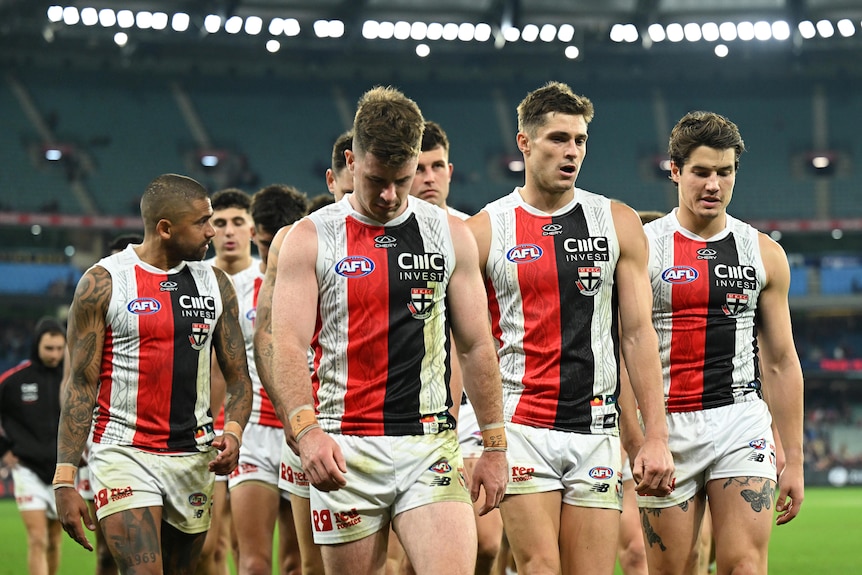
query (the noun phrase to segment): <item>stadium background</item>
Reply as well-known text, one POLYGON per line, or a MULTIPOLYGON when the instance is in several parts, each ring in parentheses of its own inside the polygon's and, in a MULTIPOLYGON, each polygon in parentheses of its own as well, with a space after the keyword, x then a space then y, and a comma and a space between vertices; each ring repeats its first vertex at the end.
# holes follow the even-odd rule
POLYGON ((724 113, 739 125, 747 146, 730 212, 772 234, 787 250, 792 266, 791 304, 796 341, 806 376, 806 468, 809 484, 862 485, 862 150, 862 1, 844 0, 349 0, 162 1, 158 0, 48 3, 20 0, 0 0, 0 369, 10 367, 28 355, 32 325, 41 314, 64 315, 79 274, 103 255, 105 243, 120 232, 140 230, 137 202, 146 184, 159 173, 191 174, 213 190, 234 185, 251 192, 272 181, 293 184, 311 197, 326 191, 323 178, 335 137, 350 126, 357 97, 374 85, 394 85, 418 102, 426 118, 439 122, 449 134, 454 174, 450 204, 472 213, 522 182, 523 174, 510 168, 517 155, 515 107, 527 92, 550 80, 561 80, 592 99, 597 109, 578 186, 627 202, 635 208, 667 210, 675 206, 675 192, 663 167, 669 130, 682 114, 696 108, 724 113), (188 14, 186 30, 173 30, 176 13, 188 14), (131 24, 121 19, 121 10, 129 10, 131 24))

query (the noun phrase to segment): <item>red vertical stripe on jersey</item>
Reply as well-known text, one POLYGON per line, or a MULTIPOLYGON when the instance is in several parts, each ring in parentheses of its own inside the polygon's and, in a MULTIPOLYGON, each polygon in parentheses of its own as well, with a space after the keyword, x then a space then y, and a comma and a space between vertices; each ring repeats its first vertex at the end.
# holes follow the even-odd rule
POLYGON ((526 251, 522 254, 528 254, 537 245, 542 251, 542 255, 538 260, 519 264, 517 269, 524 317, 524 337, 523 341, 525 368, 524 381, 529 382, 513 416, 513 422, 553 426, 557 416, 556 410, 560 389, 560 336, 562 332, 559 315, 545 318, 543 312, 549 302, 560 301, 554 238, 549 235, 542 236, 542 225, 553 222, 551 217, 542 218, 531 215, 521 208, 516 208, 516 245, 526 251))
POLYGON ((344 434, 384 435, 384 406, 388 376, 388 342, 377 329, 368 329, 372 325, 389 325, 389 271, 386 250, 374 248, 374 237, 385 233, 385 227, 371 228, 348 219, 346 227, 347 241, 347 253, 368 257, 374 261, 375 269, 367 276, 347 280, 348 333, 347 338, 347 387, 344 399, 344 413, 341 429, 344 434))
POLYGON ((160 310, 155 313, 138 315, 140 353, 138 371, 139 375, 137 403, 137 428, 132 444, 138 446, 155 449, 166 449, 168 445, 168 432, 171 426, 170 416, 174 369, 173 358, 173 346, 166 346, 165 342, 174 342, 174 314, 170 292, 161 290, 159 284, 167 279, 167 275, 148 273, 139 266, 135 269, 138 294, 146 294, 160 303, 160 310))
MULTIPOLYGON (((265 389, 261 385, 260 390, 261 401, 260 406, 260 419, 258 423, 262 425, 281 428, 283 425, 277 416, 273 405, 265 389)), ((254 279, 253 286, 253 300, 252 305, 256 312, 258 301, 259 292, 263 282, 263 278, 259 276, 254 279)), ((248 360, 254 361, 253 357, 248 360)), ((253 319, 252 325, 255 324, 253 319)))
MULTIPOLYGON (((697 279, 693 282, 675 285, 672 291, 673 318, 670 353, 670 396, 680 396, 689 398, 702 397, 704 386, 704 356, 706 344, 706 331, 709 297, 709 268, 707 260, 697 258, 697 250, 706 246, 706 242, 693 242, 677 232, 674 235, 674 265, 692 267, 697 273, 697 279)), ((686 410, 701 410, 703 405, 687 402, 686 410)))
POLYGON ((113 333, 111 327, 107 324, 103 345, 102 362, 100 372, 100 380, 97 400, 98 412, 93 431, 93 443, 99 443, 109 421, 110 405, 110 401, 113 383, 113 333))

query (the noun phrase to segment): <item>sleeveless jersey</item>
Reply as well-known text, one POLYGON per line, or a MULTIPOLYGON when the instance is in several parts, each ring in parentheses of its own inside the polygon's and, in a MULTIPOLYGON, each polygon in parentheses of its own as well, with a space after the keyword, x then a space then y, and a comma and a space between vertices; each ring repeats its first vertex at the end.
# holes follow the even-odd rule
POLYGON ((261 383, 257 370, 254 357, 254 324, 256 312, 258 294, 264 278, 260 270, 260 261, 254 258, 252 265, 248 268, 231 276, 238 297, 239 318, 245 342, 249 372, 251 378, 253 391, 252 406, 249 422, 267 426, 281 428, 282 424, 277 416, 273 405, 261 383))
POLYGON ((184 262, 172 270, 164 271, 142 262, 131 246, 119 253, 101 260, 96 265, 105 268, 112 277, 112 292, 106 315, 106 330, 100 368, 97 404, 94 416, 93 442, 130 446, 153 452, 189 452, 207 449, 214 436, 210 408, 210 370, 211 336, 222 313, 223 304, 218 281, 212 267, 200 262, 184 262))
POLYGON ((307 216, 317 228, 318 251, 316 272, 319 289, 318 318, 312 345, 314 352, 313 386, 319 423, 325 431, 353 435, 415 435, 433 433, 454 428, 454 420, 447 410, 452 404, 449 387, 450 365, 450 339, 445 294, 456 261, 445 210, 408 196, 405 213, 384 225, 355 212, 346 198, 307 216))
POLYGON ((572 202, 552 215, 546 214, 525 203, 517 187, 512 193, 484 207, 490 218, 491 240, 486 272, 492 327, 499 344, 498 352, 504 388, 504 414, 507 421, 530 426, 573 432, 618 435, 619 347, 615 269, 620 252, 609 199, 577 188, 572 202))
POLYGON ((680 227, 675 211, 645 226, 650 245, 649 268, 653 291, 653 320, 659 339, 667 407, 668 412, 694 411, 722 406, 749 399, 746 394, 760 390, 755 321, 758 297, 766 279, 756 229, 728 215, 726 229, 706 241, 680 227))

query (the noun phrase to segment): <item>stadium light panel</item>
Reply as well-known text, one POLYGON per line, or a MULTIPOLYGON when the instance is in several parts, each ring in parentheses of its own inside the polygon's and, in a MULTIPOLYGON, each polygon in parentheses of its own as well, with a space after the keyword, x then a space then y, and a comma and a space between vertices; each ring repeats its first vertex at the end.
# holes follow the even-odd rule
POLYGON ((152 27, 152 13, 148 11, 140 11, 135 15, 135 20, 136 26, 140 29, 148 29, 152 27))
POLYGON ((459 27, 458 24, 453 23, 449 22, 451 23, 446 23, 443 27, 442 37, 444 40, 451 41, 455 40, 458 36, 459 27))
POLYGON ((289 37, 294 37, 300 34, 301 28, 298 20, 294 18, 288 18, 284 20, 284 34, 289 37))
POLYGON ((719 31, 721 39, 726 42, 731 42, 737 39, 737 28, 735 24, 731 22, 723 22, 719 27, 719 31))
POLYGON ((648 34, 651 40, 655 43, 664 41, 666 38, 665 28, 661 25, 656 23, 648 26, 648 34))
POLYGON ((444 28, 442 24, 437 22, 433 22, 428 25, 426 36, 427 40, 438 40, 442 38, 444 28))
MULTIPOLYGON (((428 29, 428 25, 426 23, 417 21, 411 24, 410 36, 413 40, 420 41, 424 40, 426 37, 428 29)), ((417 48, 418 51, 418 45, 417 48)))
POLYGON ((416 46, 416 54, 421 58, 427 57, 430 53, 430 48, 426 43, 421 43, 416 46))
POLYGON ((557 32, 557 28, 552 24, 544 24, 540 30, 539 37, 543 42, 552 42, 556 38, 557 32))
POLYGON ((626 24, 623 29, 624 37, 624 41, 628 43, 636 43, 640 36, 636 26, 632 24, 626 24))
POLYGON ((833 36, 835 31, 833 26, 831 22, 827 20, 819 20, 816 26, 817 30, 821 37, 825 38, 829 38, 833 36))
POLYGON ((53 5, 47 8, 47 16, 49 20, 54 23, 57 23, 63 20, 63 7, 58 5, 53 5))
POLYGON ((329 25, 328 21, 324 20, 316 20, 313 24, 313 29, 316 37, 321 38, 329 37, 329 25))
POLYGON ((190 18, 188 14, 180 12, 173 14, 171 21, 171 26, 173 30, 179 32, 183 32, 187 30, 189 26, 190 22, 190 18))
POLYGON ((475 25, 475 33, 474 37, 476 41, 481 42, 486 42, 491 38, 492 32, 491 26, 485 23, 480 23, 475 25))
POLYGON ((104 27, 110 27, 114 26, 117 22, 116 15, 113 9, 107 8, 103 8, 98 12, 99 19, 99 23, 104 27))
POLYGON ((801 21, 798 25, 798 29, 801 35, 805 39, 812 39, 816 34, 816 29, 813 23, 807 20, 805 21, 801 21))
POLYGON ((220 30, 221 26, 221 16, 214 14, 210 14, 205 17, 204 22, 204 27, 207 32, 211 34, 215 34, 220 30))
POLYGON ((166 13, 162 12, 154 12, 152 19, 152 28, 155 30, 163 30, 167 28, 168 21, 168 17, 166 13))
POLYGON ((767 41, 772 39, 772 28, 769 22, 763 21, 759 21, 753 24, 754 36, 758 41, 767 41))
POLYGON ((842 37, 849 37, 855 35, 855 26, 851 19, 843 19, 837 22, 837 26, 838 30, 842 37))
POLYGON ((567 46, 564 52, 566 57, 573 60, 578 58, 580 53, 579 49, 575 46, 567 46))
POLYGON ((737 24, 737 35, 740 40, 745 41, 751 41, 754 37, 754 27, 753 23, 746 21, 742 21, 737 24))
POLYGON ((686 39, 690 42, 699 42, 702 38, 701 26, 696 23, 688 23, 684 25, 683 31, 686 39))
POLYGON ((612 26, 609 35, 610 40, 614 42, 619 43, 623 42, 624 36, 623 25, 618 23, 612 26))
POLYGON ((666 34, 669 41, 674 43, 679 42, 684 39, 684 30, 682 26, 678 23, 670 23, 666 28, 666 34))
POLYGON ((533 42, 537 39, 539 31, 538 25, 531 24, 527 24, 523 29, 521 33, 521 37, 524 41, 529 42, 533 42))
POLYGON ((377 37, 381 39, 387 40, 392 38, 394 34, 394 23, 385 21, 379 23, 378 33, 377 37))
POLYGON ((272 53, 276 53, 280 50, 281 46, 279 40, 271 39, 266 42, 266 48, 268 52, 272 53))
POLYGON ((235 34, 239 33, 242 29, 243 21, 242 17, 238 16, 230 16, 225 22, 224 27, 224 31, 230 34, 235 34))
POLYGON ((566 43, 570 42, 573 38, 575 29, 571 24, 562 24, 559 29, 557 36, 559 41, 566 43))
POLYGON ((92 7, 86 7, 81 9, 80 15, 81 17, 81 22, 86 26, 92 26, 98 23, 99 21, 98 11, 92 7))
POLYGON ((274 36, 278 36, 284 32, 284 20, 281 18, 273 18, 270 22, 268 27, 268 31, 270 35, 274 36))
POLYGON ((410 38, 411 28, 411 24, 406 21, 397 21, 394 26, 394 37, 399 40, 405 40, 410 38))
POLYGON ((701 30, 702 36, 705 41, 709 42, 713 42, 717 41, 720 37, 719 27, 716 23, 712 22, 707 22, 702 25, 701 30))
POLYGON ((117 46, 122 47, 126 46, 128 42, 128 35, 124 32, 117 32, 114 36, 113 40, 117 46))
POLYGON ((468 22, 464 22, 459 25, 458 35, 458 39, 462 41, 467 42, 474 40, 475 36, 475 25, 468 22))
POLYGON ((261 18, 257 16, 249 16, 245 22, 244 29, 246 33, 253 36, 259 34, 262 30, 263 22, 261 18))
POLYGON ((728 55, 729 51, 728 47, 724 44, 719 44, 715 46, 714 54, 720 58, 724 58, 728 55))
POLYGON ((80 21, 80 16, 77 8, 73 6, 68 6, 63 8, 62 15, 63 22, 67 25, 71 26, 76 24, 80 21))
POLYGON ((508 27, 503 27, 502 32, 504 40, 507 42, 513 43, 518 41, 521 35, 519 29, 513 26, 506 26, 508 27))
POLYGON ((121 10, 117 12, 117 23, 120 28, 127 29, 133 27, 135 24, 135 16, 133 12, 129 10, 121 10))
POLYGON ((773 38, 779 41, 787 41, 790 37, 790 29, 789 25, 786 21, 780 20, 772 23, 771 27, 772 33, 773 38))

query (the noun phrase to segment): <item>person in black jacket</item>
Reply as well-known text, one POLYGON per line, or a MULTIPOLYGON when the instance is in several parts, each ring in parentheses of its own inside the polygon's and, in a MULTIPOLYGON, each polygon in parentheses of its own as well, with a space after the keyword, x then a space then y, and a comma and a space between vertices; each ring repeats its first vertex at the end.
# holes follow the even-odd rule
POLYGON ((62 531, 57 517, 54 496, 51 486, 56 461, 58 428, 60 409, 60 387, 63 375, 63 362, 66 339, 62 325, 54 319, 44 318, 36 326, 31 358, 0 375, 0 454, 3 462, 11 468, 17 505, 26 528, 28 541, 28 566, 30 575, 52 575, 58 572, 62 531))

